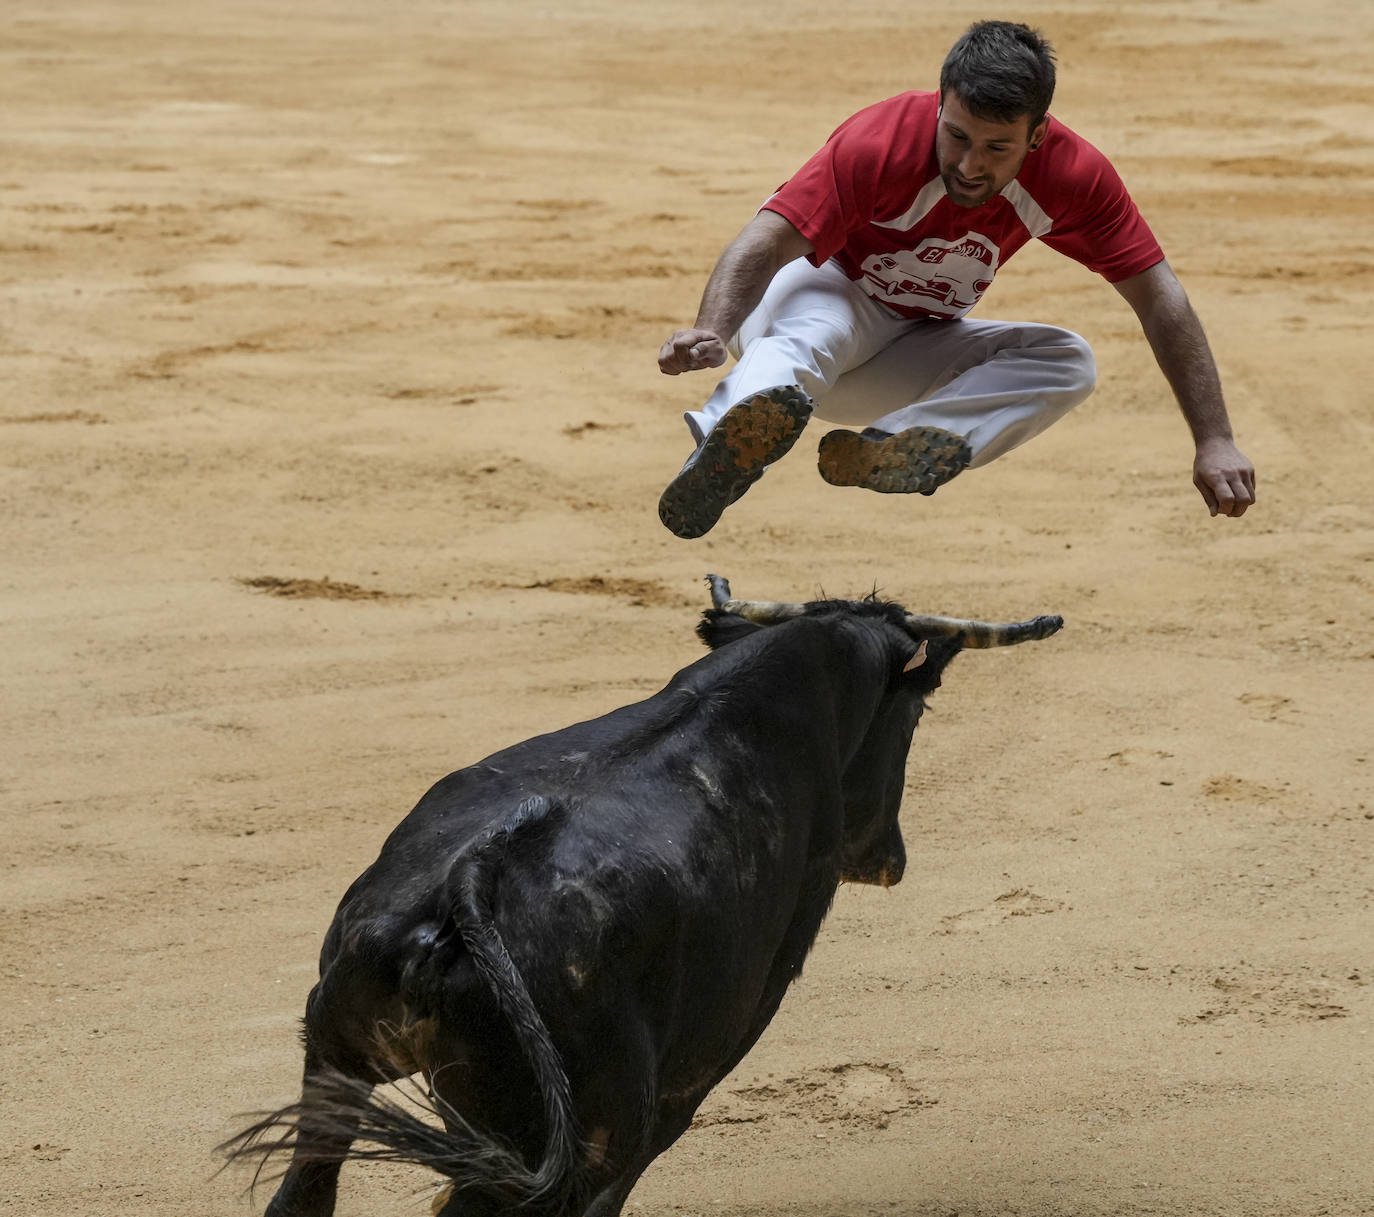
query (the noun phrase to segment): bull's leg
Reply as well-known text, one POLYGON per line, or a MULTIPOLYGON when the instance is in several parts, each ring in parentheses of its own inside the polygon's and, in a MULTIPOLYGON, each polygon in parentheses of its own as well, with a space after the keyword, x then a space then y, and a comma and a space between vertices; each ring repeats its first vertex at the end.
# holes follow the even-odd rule
POLYGON ((618 1217, 635 1185, 654 1160, 677 1140, 689 1128, 700 1099, 679 1102, 663 1101, 659 1104, 650 1128, 644 1130, 645 1135, 638 1153, 613 1180, 596 1193, 584 1211, 581 1217, 618 1217))
POLYGON ((584 1211, 582 1217, 619 1217, 627 1198, 649 1163, 640 1166, 626 1173, 598 1193, 584 1211))
POLYGON ((292 1163, 277 1192, 265 1211, 265 1217, 331 1217, 336 1201, 338 1177, 342 1161, 341 1156, 337 1162, 325 1163, 316 1161, 292 1163))
POLYGON ((496 1202, 474 1197, 470 1194, 460 1195, 449 1188, 440 1193, 433 1203, 432 1211, 436 1217, 509 1217, 510 1210, 509 1206, 496 1202))
MULTIPOLYGON (((604 1187, 576 1217, 619 1217, 630 1193, 649 1163, 646 1161, 604 1187)), ((509 1209, 505 1205, 466 1195, 458 1195, 450 1188, 440 1193, 435 1203, 435 1217, 508 1217, 509 1209)))
POLYGON ((302 1113, 299 1119, 292 1160, 278 1189, 266 1210, 265 1217, 332 1217, 335 1205, 339 1172, 354 1138, 347 1130, 347 1120, 332 1115, 327 1130, 311 1119, 309 1106, 315 1079, 322 1067, 317 1053, 307 1044, 302 1094, 302 1113))

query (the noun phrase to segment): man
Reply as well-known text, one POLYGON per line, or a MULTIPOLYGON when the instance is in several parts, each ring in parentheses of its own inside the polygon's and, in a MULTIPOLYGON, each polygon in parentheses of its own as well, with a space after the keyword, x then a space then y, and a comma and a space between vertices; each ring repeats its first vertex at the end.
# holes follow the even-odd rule
POLYGON ((797 439, 812 413, 862 430, 832 430, 819 443, 819 471, 829 483, 889 493, 931 493, 965 468, 983 465, 1038 433, 1088 396, 1096 383, 1092 352, 1080 336, 1052 326, 967 319, 1002 264, 1033 236, 1103 275, 1130 304, 1193 434, 1193 481, 1213 515, 1240 516, 1255 500, 1254 468, 1234 444, 1217 372, 1199 320, 1160 248, 1111 165, 1098 151, 1048 114, 1055 81, 1054 53, 1044 38, 1024 25, 992 21, 975 23, 955 44, 942 67, 939 93, 910 92, 865 109, 838 128, 824 147, 775 193, 720 257, 705 290, 694 327, 676 332, 660 348, 659 368, 669 375, 723 365, 728 349, 738 360, 700 411, 685 416, 699 447, 660 497, 660 518, 679 537, 700 537, 797 439))

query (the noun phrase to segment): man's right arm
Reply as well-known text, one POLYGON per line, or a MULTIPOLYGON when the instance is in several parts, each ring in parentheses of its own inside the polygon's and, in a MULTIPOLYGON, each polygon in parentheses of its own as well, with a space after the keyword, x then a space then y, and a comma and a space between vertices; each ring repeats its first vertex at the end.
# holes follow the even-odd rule
POLYGON ((662 372, 671 375, 722 365, 725 361, 727 343, 758 304, 775 274, 785 265, 812 252, 812 244, 790 222, 774 211, 761 210, 723 251, 706 285, 694 327, 676 332, 660 347, 659 365, 662 372))

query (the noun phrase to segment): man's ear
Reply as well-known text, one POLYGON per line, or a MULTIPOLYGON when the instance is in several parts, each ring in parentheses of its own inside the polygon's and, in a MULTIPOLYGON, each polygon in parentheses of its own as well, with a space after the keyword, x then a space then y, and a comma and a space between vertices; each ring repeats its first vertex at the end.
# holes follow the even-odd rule
POLYGON ((1029 149, 1034 150, 1040 146, 1047 132, 1049 119, 1047 115, 1030 133, 1029 144, 1029 149))

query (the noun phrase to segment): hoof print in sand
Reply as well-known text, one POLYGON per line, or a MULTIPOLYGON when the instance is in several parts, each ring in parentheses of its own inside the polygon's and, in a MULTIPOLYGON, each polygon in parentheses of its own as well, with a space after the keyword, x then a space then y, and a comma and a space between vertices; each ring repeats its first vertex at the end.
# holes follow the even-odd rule
POLYGON ((922 1094, 897 1065, 870 1062, 851 1062, 721 1089, 710 1096, 695 1120, 696 1127, 762 1123, 773 1120, 798 1120, 821 1124, 840 1124, 859 1128, 886 1129, 892 1120, 938 1101, 922 1094))
POLYGON ((1284 1023, 1323 1021, 1348 1017, 1350 1009, 1339 1003, 1346 989, 1360 986, 1363 982, 1357 971, 1342 981, 1322 976, 1310 978, 1282 973, 1269 973, 1241 968, 1224 968, 1213 975, 1210 984, 1211 994, 1206 1006, 1197 1014, 1179 1019, 1180 1025, 1197 1025, 1237 1019, 1266 1026, 1284 1023))
POLYGON ((964 932, 975 932, 997 926, 1013 918, 1034 916, 1059 912, 1067 907, 1063 902, 1040 896, 1025 888, 1016 888, 1000 894, 989 906, 942 917, 938 933, 949 934, 964 932))

